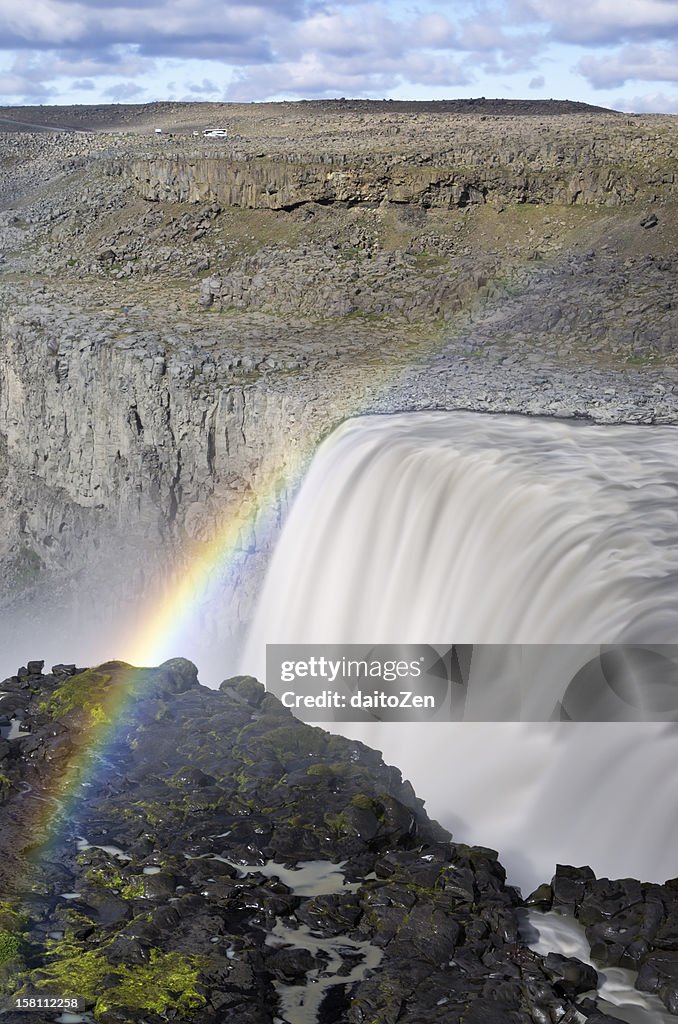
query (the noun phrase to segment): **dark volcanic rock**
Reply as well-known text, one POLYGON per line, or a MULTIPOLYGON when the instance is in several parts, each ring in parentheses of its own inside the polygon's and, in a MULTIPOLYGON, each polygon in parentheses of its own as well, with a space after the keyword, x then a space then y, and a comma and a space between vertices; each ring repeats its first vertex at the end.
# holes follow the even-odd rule
MULTIPOLYGON (((410 785, 367 746, 304 725, 249 676, 227 680, 218 691, 200 687, 194 665, 177 658, 157 669, 137 670, 115 661, 87 671, 57 665, 48 676, 36 662, 2 686, 3 692, 20 695, 23 737, 5 743, 2 884, 7 900, 0 904, 0 965, 5 993, 79 994, 100 1024, 183 1021, 271 1024, 275 1018, 297 1022, 302 1002, 320 1024, 526 1023, 576 1019, 575 997, 596 985, 596 972, 577 961, 552 954, 544 960, 521 943, 518 930, 519 893, 505 884, 505 872, 493 850, 453 843, 444 829, 429 819, 410 785), (76 797, 64 816, 57 798, 63 778, 70 778, 76 797), (55 810, 45 823, 45 804, 55 810)), ((606 888, 588 870, 559 867, 552 887, 537 899, 584 914, 611 961, 631 957, 636 944, 659 935, 663 951, 645 959, 641 980, 672 1009, 675 1001, 674 918, 655 891, 629 882, 606 888), (612 918, 620 914, 636 928, 628 942, 612 918)), ((32 1022, 56 1020, 55 1013, 33 1013, 32 1022)))
POLYGON ((596 971, 576 958, 568 957, 553 953, 549 953, 545 960, 545 967, 547 972, 556 985, 567 995, 572 997, 598 987, 598 975, 596 971))
POLYGON ((678 1013, 678 952, 672 951, 653 952, 645 957, 638 974, 637 986, 640 990, 657 993, 671 1013, 678 1013))

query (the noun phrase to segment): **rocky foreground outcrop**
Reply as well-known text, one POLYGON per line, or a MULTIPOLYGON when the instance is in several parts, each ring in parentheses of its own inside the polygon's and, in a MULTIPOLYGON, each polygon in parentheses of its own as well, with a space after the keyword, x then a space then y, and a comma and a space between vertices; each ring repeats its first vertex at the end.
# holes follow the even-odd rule
MULTIPOLYGON (((427 814, 409 784, 371 748, 300 723, 251 677, 228 679, 215 692, 199 685, 193 664, 177 658, 156 669, 137 670, 116 661, 87 671, 62 664, 46 675, 35 661, 1 684, 0 806, 3 841, 0 916, 0 981, 5 1001, 18 993, 38 997, 80 995, 90 1016, 102 1024, 186 1022, 396 1024, 510 1024, 611 1021, 595 1003, 596 971, 572 958, 535 955, 520 938, 521 900, 492 850, 455 843, 427 814)), ((574 910, 596 935, 593 953, 603 964, 627 962, 640 969, 639 987, 658 990, 669 1009, 676 1010, 674 964, 677 888, 599 881, 586 869, 559 869, 551 886, 538 891, 528 903, 574 910)), ((57 1013, 34 1011, 35 1024, 59 1019, 57 1013)), ((26 1019, 10 1011, 3 1018, 9 1024, 26 1019)))

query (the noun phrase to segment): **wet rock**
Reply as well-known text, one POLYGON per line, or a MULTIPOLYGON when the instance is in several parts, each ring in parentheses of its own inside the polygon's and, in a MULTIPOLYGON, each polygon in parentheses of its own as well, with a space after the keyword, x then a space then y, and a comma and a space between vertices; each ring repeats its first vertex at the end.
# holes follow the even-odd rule
POLYGON ((549 953, 543 963, 547 974, 551 979, 564 994, 571 998, 598 987, 598 975, 595 969, 583 963, 576 958, 563 956, 555 953, 549 953))
POLYGON ((221 683, 220 687, 220 691, 228 696, 238 699, 254 707, 258 707, 262 702, 266 695, 265 689, 259 681, 250 676, 236 676, 228 679, 221 683))
POLYGON ((524 901, 526 906, 534 908, 541 911, 547 911, 551 910, 553 901, 553 890, 551 885, 546 883, 537 887, 524 901))
POLYGON ((315 932, 329 937, 353 932, 360 919, 362 912, 360 901, 356 895, 346 894, 329 894, 331 895, 318 896, 302 901, 295 911, 295 917, 315 932))
MULTIPOLYGON (((252 678, 227 680, 217 692, 200 686, 191 663, 176 658, 156 670, 144 668, 137 698, 126 703, 120 723, 121 742, 111 745, 108 767, 76 801, 50 861, 39 863, 34 877, 31 936, 36 984, 52 964, 76 952, 99 970, 92 1003, 114 985, 121 969, 146 977, 164 959, 194 989, 201 1022, 270 1020, 278 999, 274 984, 299 985, 315 970, 337 976, 322 1010, 329 1023, 491 1021, 550 1022, 569 1013, 578 994, 595 983, 595 973, 577 961, 553 955, 544 960, 521 945, 518 929, 519 893, 509 885, 495 850, 455 843, 426 813, 409 784, 366 746, 299 723, 252 678), (324 864, 319 874, 318 891, 301 883, 316 860, 324 864), (68 934, 48 956, 43 953, 49 932, 68 934), (79 893, 79 898, 54 904, 55 892, 79 893), (278 946, 281 926, 299 941, 278 946), (85 835, 91 845, 79 850, 76 838, 85 835)), ((44 709, 44 693, 66 677, 97 687, 103 677, 110 692, 130 682, 131 667, 114 662, 77 676, 25 676, 21 697, 35 732, 6 759, 11 783, 2 806, 9 855, 1 866, 7 885, 20 866, 30 815, 22 817, 21 774, 30 770, 32 792, 40 799, 79 746, 88 721, 80 714, 51 719, 44 709), (34 756, 60 743, 61 758, 34 756)), ((673 1007, 672 976, 667 963, 649 959, 654 934, 670 944, 674 917, 666 911, 677 889, 598 881, 589 869, 559 867, 553 882, 554 897, 585 915, 606 949, 616 949, 622 922, 636 930, 624 937, 623 956, 642 951, 643 977, 673 1007)), ((107 1009, 116 1021, 155 1020, 150 999, 144 1011, 107 1009)))
POLYGON ((132 908, 130 903, 113 893, 103 892, 89 892, 87 900, 88 904, 96 913, 98 923, 104 927, 116 926, 130 920, 132 916, 132 908))
MULTIPOLYGON (((595 1000, 589 999, 583 999, 577 1005, 577 1012, 581 1011, 582 1016, 591 1024, 622 1024, 621 1019, 608 1014, 600 1010, 597 1006, 595 1000)), ((581 1024, 581 1021, 573 1016, 572 1020, 572 1024, 581 1024)))
POLYGON ((52 675, 58 677, 69 677, 77 673, 77 668, 75 664, 58 664, 52 667, 52 675))
POLYGON ((168 872, 161 872, 157 874, 144 875, 141 881, 143 886, 143 890, 144 896, 148 899, 165 899, 169 897, 173 897, 176 889, 177 882, 175 876, 168 872))
POLYGON ((575 908, 583 899, 586 889, 586 883, 595 880, 595 874, 589 866, 575 867, 568 865, 557 865, 555 874, 551 883, 553 894, 553 906, 574 912, 575 908))
POLYGON ((639 990, 656 993, 662 1001, 670 1013, 678 1014, 678 953, 666 951, 658 951, 646 956, 639 970, 636 986, 639 990))
POLYGON ((266 959, 266 966, 279 980, 287 984, 298 983, 304 980, 308 971, 322 967, 324 961, 312 955, 308 950, 286 947, 269 954, 266 959))

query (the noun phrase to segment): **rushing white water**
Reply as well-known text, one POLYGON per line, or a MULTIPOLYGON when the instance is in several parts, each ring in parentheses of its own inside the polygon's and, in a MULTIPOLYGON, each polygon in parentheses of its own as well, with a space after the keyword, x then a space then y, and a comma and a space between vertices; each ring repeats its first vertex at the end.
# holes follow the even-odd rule
MULTIPOLYGON (((672 644, 678 639, 678 427, 602 427, 542 419, 462 413, 419 413, 348 420, 319 450, 294 505, 273 558, 241 669, 265 678, 265 643, 454 643, 548 645, 629 643, 672 644)), ((671 723, 468 722, 444 724, 333 724, 326 726, 376 746, 409 777, 433 814, 464 840, 497 847, 513 881, 527 888, 551 876, 556 862, 590 864, 598 874, 663 880, 677 875, 678 819, 674 809, 677 726, 671 723)), ((533 718, 545 717, 555 683, 544 650, 535 652, 530 673, 533 718)))
POLYGON ((527 926, 523 932, 523 938, 532 949, 543 955, 553 952, 577 959, 596 968, 599 978, 599 995, 598 1006, 600 1010, 630 1024, 675 1024, 675 1017, 668 1013, 657 996, 638 991, 634 988, 635 972, 624 968, 616 967, 598 968, 590 958, 590 947, 583 928, 576 919, 555 912, 545 913, 530 911, 527 926))

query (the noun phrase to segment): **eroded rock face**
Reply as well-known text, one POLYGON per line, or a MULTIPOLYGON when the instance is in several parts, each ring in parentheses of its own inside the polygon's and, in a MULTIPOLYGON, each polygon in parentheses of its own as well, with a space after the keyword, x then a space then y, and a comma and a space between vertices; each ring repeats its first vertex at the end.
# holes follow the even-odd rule
MULTIPOLYGON (((521 943, 518 927, 519 894, 508 885, 495 851, 456 843, 427 814, 409 784, 368 746, 301 724, 252 678, 227 679, 217 692, 200 686, 192 663, 178 658, 156 669, 136 670, 117 662, 86 670, 59 665, 46 675, 37 661, 0 685, 21 727, 0 749, 3 850, 0 931, 6 956, 0 979, 6 993, 79 994, 101 1024, 176 1019, 200 1022, 298 1020, 301 1003, 318 1023, 507 1021, 578 1019, 573 1000, 595 981, 595 973, 572 958, 538 956, 521 943), (54 800, 64 801, 63 779, 72 779, 63 815, 54 800)), ((33 1014, 40 1023, 54 1019, 48 1014, 33 1014)), ((24 1019, 9 1013, 8 1024, 24 1019)))
MULTIPOLYGON (((6 568, 2 589, 6 606, 46 598, 54 617, 67 605, 85 621, 98 594, 105 615, 177 572, 189 549, 208 540, 230 520, 234 524, 233 557, 243 563, 255 561, 267 550, 266 532, 259 527, 258 510, 269 524, 279 522, 287 502, 286 469, 306 458, 324 419, 319 414, 309 435, 296 438, 289 432, 289 421, 314 394, 287 394, 262 379, 275 365, 267 339, 244 349, 238 337, 230 344, 182 347, 180 339, 144 329, 140 316, 115 311, 102 318, 82 315, 50 298, 5 317, 0 328, 3 352, 0 398, 0 472, 5 479, 0 514, 5 525, 0 550, 6 568), (75 579, 86 566, 86 578, 75 579)), ((224 593, 248 604, 252 593, 235 594, 224 579, 224 593)), ((307 428, 313 425, 313 403, 305 404, 307 428)), ((247 613, 233 608, 231 622, 243 621, 247 613)))
POLYGON ((368 155, 356 134, 345 133, 343 151, 337 151, 335 142, 319 135, 317 151, 304 151, 303 141, 272 139, 265 154, 243 153, 242 141, 225 142, 220 152, 206 151, 166 157, 160 154, 121 167, 121 174, 130 176, 139 194, 150 201, 213 202, 252 209, 287 210, 306 204, 401 204, 430 209, 452 209, 487 203, 577 204, 615 206, 672 193, 674 182, 670 135, 660 131, 650 140, 639 135, 633 122, 615 115, 595 119, 571 115, 544 122, 528 116, 474 117, 441 114, 434 126, 432 117, 409 118, 397 126, 397 142, 377 123, 368 155), (426 139, 425 149, 416 148, 415 135, 426 139))

